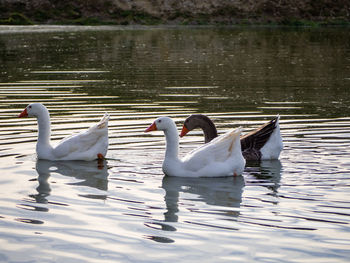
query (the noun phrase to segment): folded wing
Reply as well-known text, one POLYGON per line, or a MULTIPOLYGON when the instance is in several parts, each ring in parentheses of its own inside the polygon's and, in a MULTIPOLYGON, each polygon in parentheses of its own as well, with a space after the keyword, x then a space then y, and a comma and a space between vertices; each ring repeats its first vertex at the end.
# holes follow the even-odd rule
POLYGON ((182 159, 187 170, 196 171, 204 167, 209 164, 216 162, 224 162, 231 158, 235 153, 239 153, 241 151, 239 137, 241 133, 241 128, 230 131, 214 139, 208 143, 202 146, 191 152, 182 159))
POLYGON ((100 122, 91 127, 86 131, 79 133, 63 139, 53 150, 53 154, 58 158, 62 158, 71 154, 75 152, 88 152, 91 148, 96 147, 96 144, 100 143, 100 140, 105 140, 108 135, 108 121, 110 116, 106 113, 103 117, 100 122))

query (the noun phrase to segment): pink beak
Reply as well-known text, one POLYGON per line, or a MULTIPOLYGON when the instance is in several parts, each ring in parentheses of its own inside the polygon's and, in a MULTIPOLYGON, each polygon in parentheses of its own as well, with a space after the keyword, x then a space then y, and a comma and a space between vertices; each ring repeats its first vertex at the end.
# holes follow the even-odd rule
POLYGON ((157 127, 154 121, 152 124, 153 125, 151 125, 144 131, 147 132, 153 131, 157 130, 157 127))
POLYGON ((22 112, 22 114, 21 112, 18 116, 19 118, 23 117, 27 117, 28 116, 27 109, 26 107, 22 112))

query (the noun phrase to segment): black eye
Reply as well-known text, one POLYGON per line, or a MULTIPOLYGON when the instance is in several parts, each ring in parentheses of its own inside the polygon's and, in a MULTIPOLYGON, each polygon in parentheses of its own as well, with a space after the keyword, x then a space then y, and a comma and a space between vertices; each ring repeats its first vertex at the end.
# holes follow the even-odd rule
POLYGON ((31 109, 33 107, 31 106, 27 107, 31 109))
POLYGON ((161 123, 161 120, 158 120, 158 123, 161 123))

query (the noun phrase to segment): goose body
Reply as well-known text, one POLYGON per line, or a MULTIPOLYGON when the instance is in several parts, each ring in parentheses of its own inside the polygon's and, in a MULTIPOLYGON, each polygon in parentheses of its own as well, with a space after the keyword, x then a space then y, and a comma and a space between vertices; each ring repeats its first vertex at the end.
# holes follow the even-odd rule
POLYGON ((161 130, 164 132, 166 139, 166 152, 162 167, 164 174, 169 176, 188 177, 217 177, 232 176, 242 174, 245 165, 245 161, 242 155, 239 138, 241 132, 240 128, 231 131, 216 138, 209 143, 202 146, 189 153, 184 158, 179 159, 178 155, 179 141, 178 133, 175 122, 170 117, 160 117, 153 122, 153 124, 145 131, 161 130))
MULTIPOLYGON (((260 127, 253 131, 241 137, 240 141, 241 145, 242 154, 246 160, 267 160, 278 159, 281 152, 283 148, 283 143, 280 131, 279 122, 279 115, 277 117, 266 123, 260 127)), ((207 116, 200 114, 195 114, 188 117, 185 121, 180 136, 184 136, 190 131, 196 128, 200 128, 203 130, 206 144, 218 136, 216 128, 214 124, 207 116)))
POLYGON ((80 160, 89 161, 97 159, 103 159, 106 155, 108 147, 108 125, 109 115, 106 113, 100 121, 100 122, 91 127, 87 130, 63 139, 56 146, 52 146, 50 142, 51 129, 49 112, 43 104, 39 103, 33 103, 28 105, 18 117, 36 117, 38 124, 38 138, 36 148, 37 158, 54 161, 57 160, 80 160))

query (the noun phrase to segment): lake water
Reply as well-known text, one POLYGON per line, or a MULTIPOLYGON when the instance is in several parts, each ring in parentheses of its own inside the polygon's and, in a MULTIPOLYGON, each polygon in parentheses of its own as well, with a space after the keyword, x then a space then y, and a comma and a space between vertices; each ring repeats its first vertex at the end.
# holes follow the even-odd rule
MULTIPOLYGON (((349 262, 350 258, 350 28, 323 28, 159 27, 3 27, 0 33, 0 262, 316 262, 349 262), (156 117, 166 115, 175 119, 180 129, 185 118, 193 113, 205 113, 214 120, 220 133, 239 126, 247 133, 280 113, 284 149, 279 160, 247 164, 243 175, 231 178, 192 179, 164 177, 161 168, 164 155, 164 138, 161 132, 143 133, 156 117), (35 149, 37 134, 36 120, 32 118, 18 119, 18 114, 31 102, 42 102, 50 109, 52 124, 52 141, 57 142, 64 137, 88 127, 99 120, 106 111, 111 114, 109 134, 110 144, 106 162, 102 168, 95 162, 55 162, 36 160, 35 149)), ((203 134, 198 129, 180 140, 180 153, 184 154, 203 143, 203 134)))

